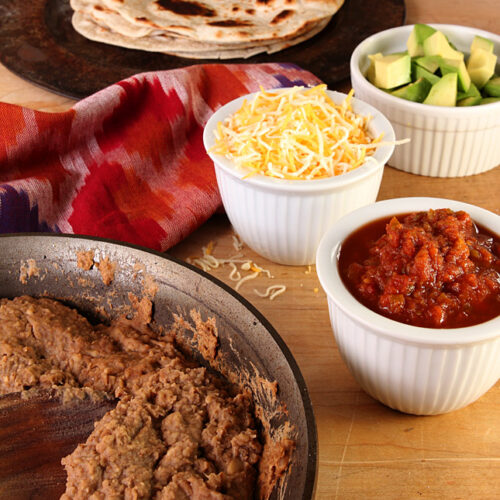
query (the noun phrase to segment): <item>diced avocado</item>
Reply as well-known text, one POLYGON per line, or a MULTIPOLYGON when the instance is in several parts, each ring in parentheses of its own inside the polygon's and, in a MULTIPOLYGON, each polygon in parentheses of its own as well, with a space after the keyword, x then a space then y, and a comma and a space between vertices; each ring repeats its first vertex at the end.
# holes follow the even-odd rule
POLYGON ((475 49, 480 48, 481 48, 489 52, 493 53, 494 49, 494 43, 490 40, 486 38, 476 35, 474 37, 470 47, 470 53, 472 53, 475 49))
POLYGON ((416 35, 417 41, 421 44, 430 36, 437 31, 436 29, 426 24, 418 23, 414 25, 414 30, 416 35))
POLYGON ((482 48, 478 48, 472 52, 467 63, 467 70, 472 81, 478 88, 482 88, 494 74, 497 57, 496 55, 482 48))
POLYGON ((422 67, 417 65, 414 65, 412 75, 414 80, 418 80, 420 78, 425 78, 432 85, 439 81, 440 77, 428 71, 422 67))
POLYGON ((457 73, 449 73, 439 78, 441 79, 432 86, 427 97, 422 103, 426 104, 441 106, 455 106, 457 94, 457 80, 458 78, 457 73))
POLYGON ((457 101, 470 97, 477 97, 481 98, 482 97, 480 92, 477 88, 474 83, 471 82, 469 89, 465 92, 458 92, 457 95, 457 101))
POLYGON ((415 30, 412 30, 406 44, 408 51, 411 57, 422 56, 424 55, 423 45, 419 43, 418 42, 416 37, 415 30))
POLYGON ((470 106, 500 101, 500 72, 495 71, 498 58, 495 53, 495 42, 477 35, 472 39, 470 57, 458 50, 445 33, 424 24, 415 24, 407 41, 408 51, 384 55, 380 53, 369 55, 370 62, 366 76, 373 84, 389 94, 415 102, 441 106, 470 106))
POLYGON ((415 58, 415 63, 430 72, 435 73, 440 66, 442 60, 441 56, 423 56, 415 58))
POLYGON ((374 82, 375 78, 375 68, 374 61, 375 59, 383 57, 383 55, 380 51, 379 53, 368 55, 368 57, 370 60, 370 64, 368 69, 366 73, 366 78, 372 83, 374 82))
POLYGON ((411 78, 410 70, 411 66, 411 58, 409 54, 390 54, 373 60, 375 67, 374 83, 378 88, 386 89, 395 88, 410 82, 411 78))
POLYGON ((411 33, 407 41, 407 45, 408 51, 411 57, 419 56, 423 56, 424 54, 423 44, 424 40, 434 33, 436 30, 428 25, 422 24, 415 24, 411 33))
POLYGON ((456 46, 454 45, 447 35, 445 35, 445 37, 448 42, 448 43, 453 50, 457 50, 456 46))
POLYGON ((451 47, 446 38, 444 34, 440 31, 436 31, 423 42, 424 51, 424 55, 429 56, 433 56, 437 55, 447 59, 455 59, 460 60, 464 58, 463 53, 456 50, 451 47))
POLYGON ((457 106, 463 107, 464 106, 472 106, 477 105, 482 101, 481 96, 470 96, 465 98, 457 100, 457 106))
POLYGON ((494 97, 500 97, 500 76, 494 76, 485 84, 483 88, 484 92, 487 96, 494 97))
POLYGON ((440 66, 441 74, 444 75, 451 72, 456 72, 458 75, 458 91, 465 92, 469 89, 471 83, 471 79, 467 70, 465 64, 463 60, 448 59, 442 59, 440 66))
POLYGON ((425 78, 421 78, 416 81, 391 92, 392 95, 408 100, 416 102, 423 102, 427 95, 432 85, 425 78))
POLYGON ((481 99, 480 104, 487 104, 496 102, 500 102, 500 97, 487 97, 481 99))

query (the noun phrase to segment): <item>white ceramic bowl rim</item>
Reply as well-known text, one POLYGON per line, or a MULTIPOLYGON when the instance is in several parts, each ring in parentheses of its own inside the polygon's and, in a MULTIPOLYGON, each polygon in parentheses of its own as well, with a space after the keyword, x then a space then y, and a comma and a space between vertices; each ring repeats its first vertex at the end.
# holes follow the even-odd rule
POLYGON ((500 316, 483 323, 469 327, 449 329, 436 329, 411 326, 390 319, 376 313, 359 302, 348 290, 343 283, 338 271, 337 258, 340 247, 345 238, 356 229, 367 223, 387 216, 426 210, 432 208, 450 208, 455 211, 463 210, 469 213, 474 221, 498 235, 500 234, 500 216, 479 207, 458 201, 439 198, 411 197, 392 199, 378 202, 358 209, 339 219, 324 235, 318 248, 316 260, 317 272, 320 282, 328 297, 350 317, 363 324, 370 330, 405 343, 411 342, 421 344, 455 346, 485 341, 500 336, 500 316))
MULTIPOLYGON (((466 115, 472 118, 476 115, 483 115, 485 106, 489 110, 494 106, 498 107, 500 113, 500 101, 478 106, 468 106, 458 107, 438 106, 414 102, 393 96, 386 92, 378 88, 367 80, 361 71, 360 66, 361 58, 365 55, 367 55, 368 49, 375 41, 384 40, 388 40, 392 37, 401 33, 406 33, 406 37, 410 35, 413 25, 406 25, 388 29, 372 35, 361 42, 354 50, 351 57, 350 68, 351 74, 355 73, 359 80, 365 85, 370 87, 370 91, 375 93, 380 100, 392 103, 397 102, 401 108, 416 111, 421 111, 424 109, 432 110, 434 115, 446 117, 459 115, 461 116, 466 115)), ((443 32, 448 35, 453 43, 453 32, 470 35, 471 41, 474 35, 478 35, 494 41, 495 45, 495 52, 499 57, 497 65, 500 63, 500 36, 487 31, 475 28, 457 25, 428 23, 429 25, 443 32)))
MULTIPOLYGON (((217 155, 209 152, 215 143, 214 131, 218 123, 224 120, 226 116, 237 111, 245 99, 251 99, 257 92, 237 98, 220 108, 210 117, 205 126, 203 136, 204 145, 210 158, 221 168, 229 174, 243 182, 278 191, 300 191, 304 192, 328 190, 345 187, 345 186, 356 182, 372 174, 387 162, 394 150, 394 143, 378 147, 372 156, 373 160, 369 160, 356 169, 341 175, 328 178, 312 180, 284 180, 262 175, 255 175, 242 179, 248 172, 235 168, 234 164, 228 159, 221 155, 217 155)), ((383 142, 393 143, 395 139, 395 134, 391 124, 379 111, 372 106, 353 97, 352 102, 353 110, 357 113, 371 116, 368 129, 375 136, 384 133, 383 142)), ((345 99, 346 94, 334 91, 328 90, 329 95, 337 104, 345 99)), ((287 89, 275 89, 276 92, 287 89)))

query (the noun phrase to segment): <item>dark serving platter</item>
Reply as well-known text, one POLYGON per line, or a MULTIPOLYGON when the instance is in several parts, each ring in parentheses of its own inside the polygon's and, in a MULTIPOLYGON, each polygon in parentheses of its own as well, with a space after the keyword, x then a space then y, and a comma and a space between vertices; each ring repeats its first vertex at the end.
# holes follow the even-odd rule
MULTIPOLYGON (((153 324, 159 328, 170 325, 176 313, 189 320, 189 311, 197 310, 203 319, 215 318, 219 337, 219 345, 216 358, 227 371, 243 376, 270 427, 270 434, 280 436, 290 423, 294 430, 291 437, 297 442, 289 469, 280 488, 276 488, 270 498, 284 500, 307 500, 312 499, 317 471, 317 436, 312 406, 306 385, 299 368, 283 340, 266 319, 248 302, 236 292, 218 280, 194 267, 155 251, 108 240, 70 235, 34 234, 0 235, 0 297, 10 298, 24 294, 56 298, 76 308, 91 320, 105 320, 123 312, 123 307, 130 303, 129 292, 140 298, 154 282, 156 291, 153 301, 153 324), (117 265, 111 284, 105 284, 98 269, 85 270, 77 265, 77 255, 93 250, 95 262, 106 257, 117 265), (266 390, 267 381, 278 384, 277 395, 266 390), (286 405, 287 413, 283 413, 281 405, 286 405)), ((0 498, 45 499, 58 498, 64 491, 66 476, 60 460, 92 431, 92 419, 107 411, 102 406, 91 409, 81 406, 64 409, 63 413, 51 402, 23 401, 8 395, 0 398, 0 498)), ((192 342, 192 332, 178 332, 182 342, 192 342)))
MULTIPOLYGON (((0 62, 17 75, 46 89, 68 97, 80 99, 116 82, 135 74, 148 71, 165 70, 198 64, 222 62, 214 60, 187 59, 169 55, 122 48, 88 40, 74 30, 71 23, 72 10, 68 0, 32 0, 28 2, 17 0, 0 0, 0 62)), ((324 30, 309 40, 277 53, 257 55, 246 59, 223 60, 222 63, 246 63, 285 62, 294 63, 310 71, 330 86, 349 77, 349 61, 351 53, 359 42, 376 32, 403 24, 405 20, 405 0, 347 0, 324 30)))

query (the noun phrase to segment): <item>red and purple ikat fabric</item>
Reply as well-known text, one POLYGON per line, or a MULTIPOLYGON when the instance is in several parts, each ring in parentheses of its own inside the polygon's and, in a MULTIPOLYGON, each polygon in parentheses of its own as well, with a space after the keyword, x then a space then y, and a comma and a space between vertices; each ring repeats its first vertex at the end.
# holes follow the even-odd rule
POLYGON ((37 232, 53 232, 96 236, 136 244, 163 251, 179 242, 207 220, 221 205, 213 166, 203 147, 202 134, 204 125, 212 113, 222 105, 239 96, 259 90, 300 85, 312 86, 321 83, 314 75, 291 64, 272 63, 249 65, 197 65, 173 70, 139 74, 117 83, 75 104, 72 109, 61 113, 47 113, 0 102, 0 233, 37 232))

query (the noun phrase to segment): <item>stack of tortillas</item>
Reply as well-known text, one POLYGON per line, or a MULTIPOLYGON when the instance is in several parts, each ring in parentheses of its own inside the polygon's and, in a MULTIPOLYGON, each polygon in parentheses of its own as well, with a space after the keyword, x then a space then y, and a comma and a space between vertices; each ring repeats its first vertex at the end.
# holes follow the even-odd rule
POLYGON ((343 0, 134 0, 70 0, 74 12, 72 20, 74 28, 85 37, 92 40, 128 48, 167 53, 181 57, 200 59, 215 59, 246 58, 262 52, 273 53, 309 39, 323 29, 345 1, 343 0))

